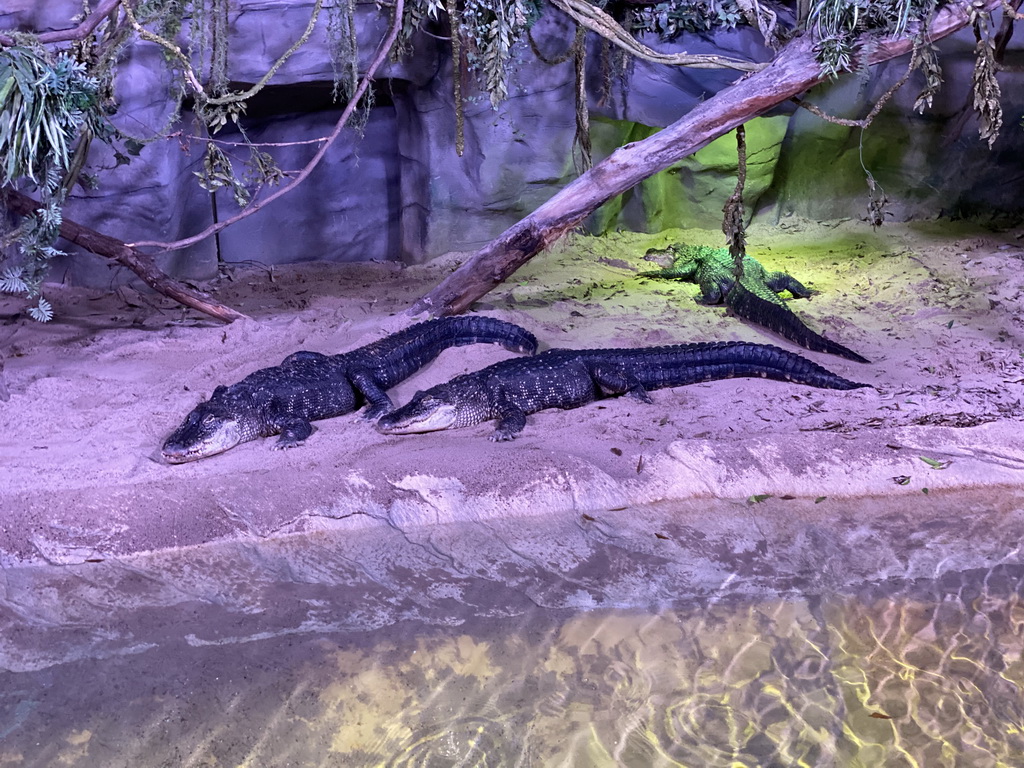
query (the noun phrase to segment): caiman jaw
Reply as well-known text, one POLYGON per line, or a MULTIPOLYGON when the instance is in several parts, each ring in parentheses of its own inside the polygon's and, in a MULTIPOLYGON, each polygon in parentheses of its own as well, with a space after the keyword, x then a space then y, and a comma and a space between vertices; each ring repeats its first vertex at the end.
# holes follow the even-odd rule
POLYGON ((427 402, 413 402, 381 418, 376 425, 377 430, 385 434, 407 434, 428 432, 448 429, 457 426, 457 407, 453 404, 435 400, 427 402))
POLYGON ((190 462, 226 451, 242 441, 241 431, 238 421, 226 420, 213 425, 205 425, 199 424, 191 425, 187 422, 167 439, 162 450, 162 456, 168 463, 177 464, 190 462), (200 428, 203 434, 193 434, 200 428))

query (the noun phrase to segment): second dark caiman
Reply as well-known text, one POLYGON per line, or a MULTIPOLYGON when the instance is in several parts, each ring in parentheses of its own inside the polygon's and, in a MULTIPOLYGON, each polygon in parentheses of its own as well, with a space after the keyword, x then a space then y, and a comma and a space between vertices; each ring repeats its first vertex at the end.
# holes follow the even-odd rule
POLYGON ((490 420, 499 422, 490 440, 504 441, 513 439, 524 429, 527 415, 548 408, 573 409, 606 396, 623 394, 646 403, 652 403, 647 391, 735 377, 761 377, 818 387, 845 390, 871 386, 846 379, 799 355, 774 346, 742 342, 688 344, 634 349, 553 349, 532 357, 506 360, 416 394, 409 403, 380 418, 376 429, 387 434, 407 434, 464 427, 490 420))

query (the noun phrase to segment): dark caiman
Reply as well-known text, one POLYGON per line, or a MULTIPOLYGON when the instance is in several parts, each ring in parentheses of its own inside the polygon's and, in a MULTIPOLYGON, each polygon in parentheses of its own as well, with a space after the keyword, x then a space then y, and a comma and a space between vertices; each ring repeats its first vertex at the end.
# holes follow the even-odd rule
POLYGON ((486 317, 475 316, 438 319, 420 323, 352 351, 332 356, 303 350, 290 355, 278 366, 258 370, 232 386, 217 386, 209 400, 200 403, 165 441, 161 454, 169 463, 184 463, 220 453, 240 443, 280 433, 274 448, 282 449, 300 445, 313 431, 311 421, 336 417, 356 410, 366 402, 365 418, 374 420, 394 407, 385 391, 411 375, 447 348, 475 343, 498 343, 513 351, 534 354, 538 342, 531 333, 515 325, 486 317))
MULTIPOLYGON (((778 294, 787 289, 796 298, 809 298, 813 293, 793 277, 784 272, 769 272, 751 256, 743 256, 743 277, 737 283, 734 272, 734 260, 728 249, 686 245, 676 243, 666 249, 674 255, 674 264, 662 270, 643 272, 639 276, 682 280, 699 284, 701 295, 697 302, 708 305, 724 303, 738 316, 765 327, 810 350, 835 354, 854 361, 868 363, 867 359, 844 346, 828 339, 810 329, 788 307, 778 294)), ((666 252, 651 248, 647 255, 666 252)))
POLYGON ((548 408, 573 409, 605 396, 624 394, 650 404, 649 390, 736 377, 762 377, 819 387, 844 390, 871 386, 849 381, 794 353, 773 346, 742 342, 688 344, 637 349, 553 349, 533 357, 506 360, 418 393, 406 404, 379 419, 377 429, 386 434, 403 434, 463 427, 494 419, 499 422, 491 440, 502 441, 514 439, 525 427, 527 415, 548 408))

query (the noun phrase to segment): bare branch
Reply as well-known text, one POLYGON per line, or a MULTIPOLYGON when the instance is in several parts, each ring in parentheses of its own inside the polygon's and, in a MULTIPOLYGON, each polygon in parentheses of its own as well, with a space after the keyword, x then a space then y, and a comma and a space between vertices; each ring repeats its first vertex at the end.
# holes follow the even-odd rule
POLYGON ((341 133, 345 125, 372 81, 377 71, 384 62, 395 42, 401 29, 403 20, 404 0, 397 0, 394 6, 394 15, 392 23, 375 56, 338 120, 334 129, 312 159, 293 180, 263 200, 257 201, 230 218, 212 225, 194 236, 173 242, 145 241, 129 244, 132 248, 147 247, 156 247, 162 252, 175 250, 190 246, 259 211, 265 206, 291 191, 311 174, 341 133))
POLYGON ((200 83, 189 59, 179 46, 148 30, 141 25, 130 8, 128 0, 120 0, 131 26, 141 38, 158 45, 173 55, 182 65, 183 74, 202 103, 218 106, 243 102, 251 98, 259 92, 293 54, 309 40, 321 11, 323 0, 315 0, 311 16, 303 33, 285 53, 281 55, 257 83, 244 92, 234 92, 212 97, 208 95, 200 83))
MULTIPOLYGON (((156 291, 184 305, 191 307, 220 320, 230 322, 247 316, 210 298, 169 276, 158 268, 150 255, 140 252, 121 241, 64 218, 60 230, 60 236, 91 252, 109 259, 131 270, 156 291)), ((5 189, 1 198, 9 209, 23 216, 29 215, 41 207, 37 201, 13 189, 5 189)))
POLYGON ((188 57, 179 46, 144 28, 136 18, 127 0, 120 0, 122 7, 125 12, 130 25, 142 39, 158 45, 173 55, 178 59, 182 66, 182 73, 199 98, 205 101, 207 96, 194 71, 188 57))
MULTIPOLYGON (((56 30, 38 35, 39 42, 43 44, 83 40, 95 31, 98 26, 118 7, 120 0, 104 0, 88 17, 75 27, 63 30, 56 30)), ((15 38, 0 33, 0 45, 9 46, 15 45, 15 38)))
POLYGON ((800 107, 810 112, 821 119, 834 124, 847 127, 858 127, 865 131, 877 116, 881 110, 900 88, 908 82, 916 65, 917 48, 915 45, 915 54, 911 58, 906 71, 902 77, 898 80, 879 98, 865 117, 860 119, 850 119, 840 118, 829 114, 816 105, 794 96, 792 101, 800 107))

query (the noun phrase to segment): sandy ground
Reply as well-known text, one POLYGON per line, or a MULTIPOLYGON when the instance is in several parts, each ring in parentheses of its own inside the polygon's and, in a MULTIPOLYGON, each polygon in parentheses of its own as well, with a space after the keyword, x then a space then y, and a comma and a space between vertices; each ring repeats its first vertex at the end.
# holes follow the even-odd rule
MULTIPOLYGON (((838 392, 744 378, 655 392, 653 407, 622 398, 573 410, 536 413, 518 441, 498 444, 487 440, 493 424, 429 435, 381 436, 353 415, 320 422, 306 446, 281 453, 261 439, 196 463, 172 466, 159 459, 161 441, 218 384, 230 384, 301 349, 332 353, 348 351, 412 322, 405 310, 459 262, 456 253, 424 266, 306 264, 272 270, 239 266, 233 277, 201 286, 254 319, 225 326, 148 292, 125 286, 115 293, 54 285, 46 291, 57 317, 48 325, 30 321, 19 299, 0 299, 0 504, 0 562, 77 562, 243 536, 263 537, 328 528, 412 525, 571 511, 575 515, 673 500, 744 500, 763 495, 820 500, 820 514, 835 514, 843 498, 869 496, 907 500, 953 488, 998 489, 1024 481, 1021 398, 1024 393, 1024 229, 994 233, 964 224, 914 222, 873 231, 862 222, 785 222, 779 227, 754 226, 749 233, 749 252, 771 268, 784 269, 820 293, 790 305, 809 325, 873 360, 869 366, 799 349, 757 327, 693 302, 697 287, 639 278, 647 248, 677 241, 718 245, 722 234, 708 231, 623 234, 601 239, 575 236, 532 262, 477 305, 478 312, 522 324, 547 347, 634 346, 731 339, 780 344, 875 389, 838 392)), ((481 345, 453 349, 391 392, 398 403, 420 389, 509 356, 501 348, 481 345)))

